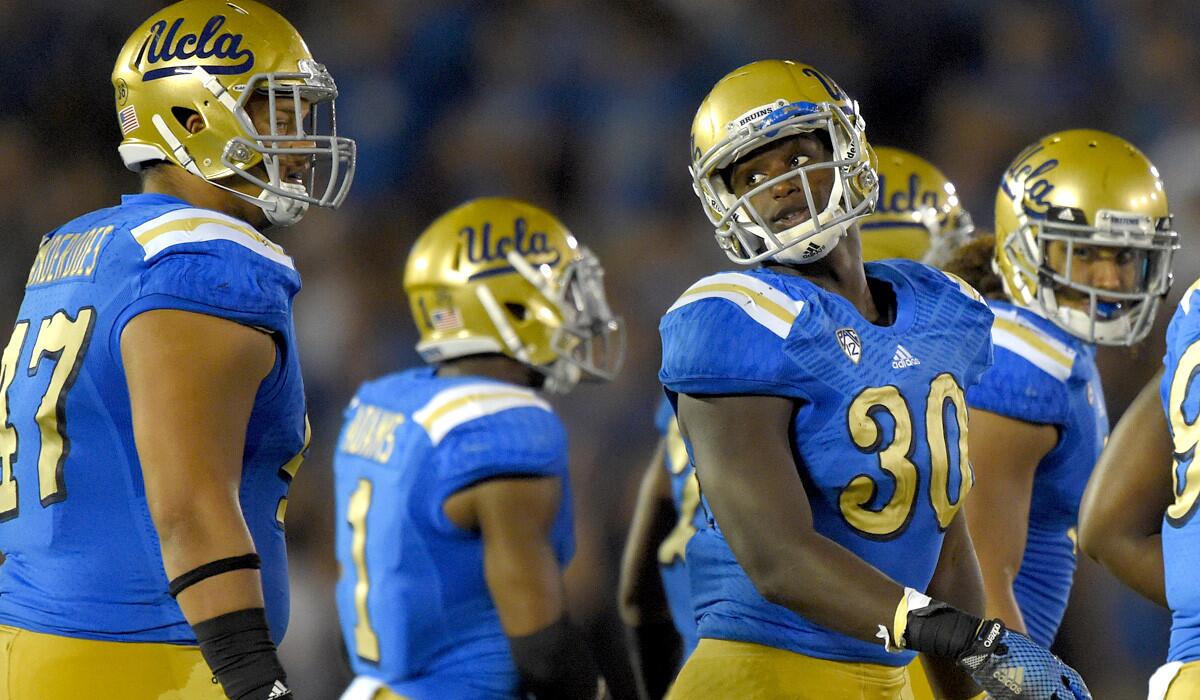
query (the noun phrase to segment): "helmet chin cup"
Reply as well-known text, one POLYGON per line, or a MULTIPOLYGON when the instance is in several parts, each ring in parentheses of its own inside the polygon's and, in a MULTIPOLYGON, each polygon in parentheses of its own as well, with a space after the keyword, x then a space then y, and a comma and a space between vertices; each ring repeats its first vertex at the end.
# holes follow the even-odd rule
POLYGON ((565 359, 560 358, 547 367, 540 368, 545 377, 542 389, 545 393, 553 395, 566 395, 578 384, 582 377, 582 371, 580 367, 565 359))
MULTIPOLYGON (((293 225, 301 220, 307 211, 309 204, 300 198, 286 196, 264 189, 254 201, 264 212, 269 222, 275 226, 285 227, 293 225)), ((296 183, 282 183, 277 187, 298 196, 307 196, 307 190, 303 185, 296 183)))
POLYGON ((796 244, 784 248, 774 255, 773 259, 778 262, 795 265, 803 265, 817 262, 827 256, 840 242, 847 232, 847 224, 841 223, 828 227, 796 244))

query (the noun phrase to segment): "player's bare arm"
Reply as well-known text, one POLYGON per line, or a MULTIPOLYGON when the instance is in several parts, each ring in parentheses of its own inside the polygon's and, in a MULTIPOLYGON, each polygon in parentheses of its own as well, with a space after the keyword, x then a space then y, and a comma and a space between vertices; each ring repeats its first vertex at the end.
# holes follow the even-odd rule
POLYGON ((1086 554, 1106 567, 1113 575, 1148 599, 1166 607, 1161 527, 1163 514, 1170 504, 1173 491, 1170 476, 1172 456, 1171 439, 1161 407, 1159 389, 1162 375, 1160 371, 1141 390, 1112 433, 1090 479, 1081 504, 1078 542, 1086 554))
POLYGON ((509 638, 525 692, 536 698, 577 698, 592 700, 603 685, 590 654, 579 632, 567 623, 565 591, 561 571, 551 543, 551 531, 559 509, 562 487, 557 478, 492 479, 458 492, 447 499, 443 507, 448 518, 461 528, 481 532, 484 549, 484 574, 505 633, 509 638))
POLYGON ((968 521, 971 531, 980 535, 975 545, 986 593, 986 616, 1000 618, 1011 629, 1026 633, 1026 628, 1013 588, 1025 551, 1035 472, 1043 457, 1055 447, 1058 437, 1055 426, 1027 422, 977 409, 970 412, 969 449, 976 478, 968 521))
MULTIPOLYGON (((945 602, 972 615, 983 616, 985 612, 985 588, 975 547, 968 528, 963 506, 946 531, 937 565, 927 591, 931 597, 945 602)), ((921 655, 931 681, 940 691, 939 697, 955 699, 973 697, 980 693, 979 689, 952 659, 921 655)))
POLYGON ((691 396, 681 393, 677 409, 681 427, 693 446, 699 481, 734 554, 762 596, 769 601, 789 608, 822 625, 866 641, 875 641, 880 624, 889 624, 894 615, 896 604, 904 595, 904 588, 838 544, 815 531, 806 494, 790 449, 789 428, 796 405, 790 398, 760 396, 691 396))
POLYGON ((618 598, 619 612, 628 632, 629 651, 640 698, 658 698, 664 695, 674 674, 681 651, 681 641, 674 627, 658 566, 657 548, 673 529, 676 516, 671 496, 669 475, 662 465, 666 448, 665 439, 660 441, 640 483, 636 506, 622 558, 618 598))
MULTIPOLYGON (((268 334, 230 321, 184 311, 161 310, 144 313, 129 322, 120 341, 130 395, 135 435, 150 510, 159 534, 167 577, 173 579, 204 564, 255 551, 238 502, 246 428, 260 382, 275 363, 275 347, 268 334)), ((228 612, 263 606, 258 570, 239 569, 208 578, 180 592, 177 601, 191 625, 228 612)))

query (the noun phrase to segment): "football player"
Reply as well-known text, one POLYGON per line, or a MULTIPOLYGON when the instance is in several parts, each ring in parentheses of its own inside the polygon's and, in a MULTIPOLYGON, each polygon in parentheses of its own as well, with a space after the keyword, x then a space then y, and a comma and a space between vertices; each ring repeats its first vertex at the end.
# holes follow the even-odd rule
POLYGON ((298 221, 309 205, 336 207, 346 194, 354 167, 354 143, 329 131, 336 85, 291 24, 273 10, 252 1, 185 0, 154 13, 125 43, 112 74, 123 162, 142 176, 142 193, 69 221, 41 239, 14 329, 0 359, 0 547, 8 557, 0 574, 0 697, 43 700, 156 698, 265 700, 292 697, 275 650, 287 627, 289 605, 283 519, 288 488, 308 443, 305 403, 292 322, 292 298, 301 285, 291 258, 259 230, 298 221))
POLYGON ((565 394, 582 378, 611 379, 622 361, 622 327, 605 300, 600 262, 550 213, 521 201, 494 198, 474 200, 445 213, 420 235, 408 258, 403 282, 421 338, 417 350, 428 365, 364 383, 350 405, 335 457, 337 521, 336 549, 342 572, 336 592, 343 634, 357 678, 343 698, 433 700, 448 698, 594 698, 603 695, 603 683, 579 632, 567 621, 562 575, 574 549, 566 438, 562 424, 541 393, 565 394))
POLYGON ((644 472, 623 556, 619 589, 619 610, 626 626, 630 657, 640 698, 662 698, 681 664, 694 649, 698 641, 686 560, 686 546, 692 535, 705 524, 700 507, 700 488, 681 437, 671 404, 664 398, 656 411, 655 422, 660 437, 653 457, 644 472))
POLYGON ((1200 369, 1200 280, 1185 292, 1168 328, 1164 371, 1149 382, 1126 411, 1105 448, 1085 492, 1080 515, 1080 546, 1122 581, 1152 601, 1172 609, 1172 624, 1167 662, 1150 678, 1149 700, 1181 700, 1194 697, 1200 692, 1200 596, 1195 571, 1197 540, 1196 512, 1200 483, 1195 461, 1200 393, 1196 380, 1200 369))
POLYGON ((1075 567, 1076 527, 1083 490, 1109 432, 1104 396, 1095 361, 1095 345, 1133 345, 1146 336, 1170 281, 1170 264, 1176 244, 1161 179, 1153 165, 1133 146, 1117 136, 1094 130, 1071 130, 1048 135, 1022 151, 1004 173, 996 198, 995 261, 1008 300, 992 302, 995 363, 967 395, 972 417, 970 444, 977 482, 969 518, 984 579, 989 612, 1047 647, 1053 642, 1066 607, 1075 567))
POLYGON ((891 258, 904 258, 943 268, 956 250, 970 239, 975 229, 970 215, 962 206, 954 186, 941 171, 928 161, 909 151, 892 147, 874 147, 877 159, 878 197, 874 212, 859 223, 863 260, 873 261, 891 258))
POLYGON ((660 372, 701 486, 706 523, 686 545, 700 641, 667 696, 675 698, 906 698, 905 666, 917 651, 929 654, 942 693, 959 699, 979 692, 954 663, 995 697, 1089 697, 1080 677, 1029 638, 933 598, 947 598, 969 609, 983 608, 978 569, 964 521, 957 516, 973 480, 966 450, 966 389, 990 363, 990 313, 978 295, 941 272, 909 260, 862 264, 857 220, 871 211, 878 184, 858 107, 831 78, 810 66, 788 61, 762 61, 739 68, 718 82, 701 105, 692 128, 692 175, 722 249, 736 262, 757 267, 705 277, 683 293, 662 318, 663 364, 660 372))

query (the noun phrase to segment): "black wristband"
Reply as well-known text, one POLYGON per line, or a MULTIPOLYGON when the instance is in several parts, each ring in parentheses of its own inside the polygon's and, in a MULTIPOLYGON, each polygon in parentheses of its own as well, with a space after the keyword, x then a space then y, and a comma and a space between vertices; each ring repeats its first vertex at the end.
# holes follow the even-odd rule
POLYGON ((904 635, 906 648, 934 656, 951 658, 956 660, 966 652, 974 642, 982 621, 981 618, 971 615, 938 601, 931 601, 928 605, 908 612, 904 635))
POLYGON ((520 677, 523 697, 533 700, 592 700, 603 695, 603 681, 581 634, 572 626, 565 615, 556 622, 530 635, 519 637, 509 637, 510 646, 520 677))
POLYGON ((286 684, 286 675, 277 657, 275 645, 271 639, 264 608, 253 608, 229 613, 197 623, 193 627, 202 655, 229 698, 233 700, 264 700, 293 699, 292 694, 286 684))
POLYGON ((169 582, 168 591, 172 598, 176 598, 182 591, 208 578, 234 570, 245 569, 261 569, 261 558, 255 553, 242 555, 220 559, 202 565, 182 574, 169 582))

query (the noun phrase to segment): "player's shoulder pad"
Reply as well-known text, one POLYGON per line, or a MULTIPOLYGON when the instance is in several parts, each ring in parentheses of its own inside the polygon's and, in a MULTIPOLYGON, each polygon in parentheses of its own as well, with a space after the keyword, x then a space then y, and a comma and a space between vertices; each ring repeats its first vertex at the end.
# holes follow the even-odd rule
POLYGON ((1022 317, 1016 310, 993 306, 994 319, 992 327, 992 340, 994 345, 1022 358, 1031 366, 1060 382, 1065 382, 1070 377, 1079 354, 1071 345, 1060 340, 1034 323, 1022 317))
POLYGON ((788 388, 796 378, 796 368, 783 351, 782 342, 809 305, 756 276, 738 272, 725 272, 703 278, 688 288, 672 305, 660 321, 663 358, 660 379, 668 388, 681 393, 795 395, 795 387, 788 388))
POLYGON ((243 221, 212 210, 184 207, 158 214, 131 228, 130 232, 144 260, 140 296, 159 295, 185 300, 180 307, 231 317, 277 330, 286 320, 292 298, 299 289, 300 281, 291 258, 281 248, 243 221))
POLYGON ((150 261, 169 252, 200 251, 217 255, 233 255, 243 250, 253 255, 294 271, 294 263, 281 247, 240 219, 213 210, 185 207, 165 212, 132 227, 129 231, 142 250, 144 259, 150 261), (238 248, 225 247, 221 242, 232 244, 238 248))
POLYGON ((412 414, 413 420, 422 427, 435 447, 455 431, 496 429, 504 431, 538 430, 550 427, 561 431, 561 423, 548 403, 533 390, 498 382, 473 382, 449 387, 438 392, 422 407, 412 414), (535 409, 522 411, 516 409, 535 409))

